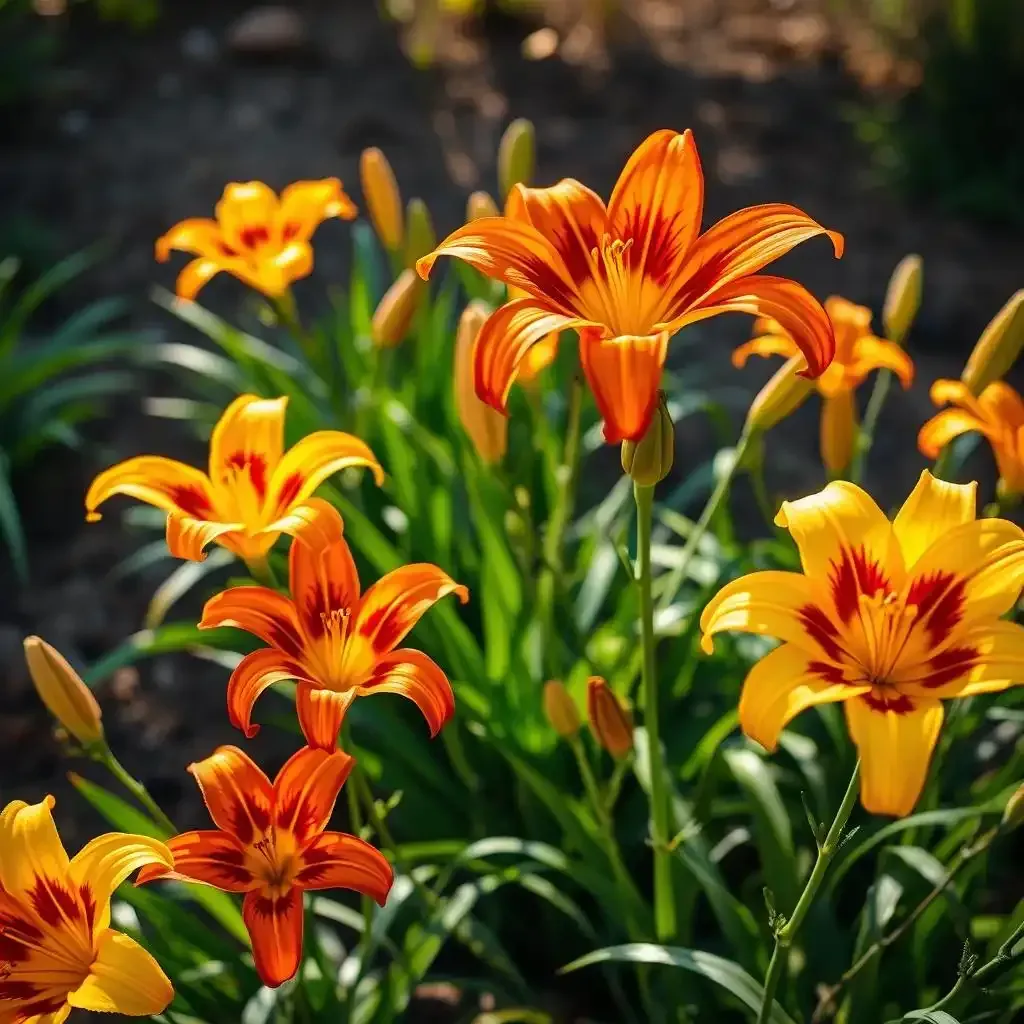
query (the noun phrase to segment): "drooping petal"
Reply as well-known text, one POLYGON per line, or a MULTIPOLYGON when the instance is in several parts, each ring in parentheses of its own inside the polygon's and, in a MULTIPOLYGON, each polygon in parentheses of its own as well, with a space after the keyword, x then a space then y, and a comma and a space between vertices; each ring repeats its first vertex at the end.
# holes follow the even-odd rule
POLYGON ((208 545, 222 538, 226 547, 231 548, 227 535, 241 531, 245 525, 241 523, 218 523, 170 513, 167 518, 165 537, 168 549, 172 556, 191 561, 204 561, 207 556, 205 550, 208 545))
POLYGON ((822 398, 820 447, 823 463, 833 477, 841 475, 849 466, 853 456, 858 420, 853 390, 843 389, 833 395, 822 398))
POLYGON ((861 803, 869 813, 901 817, 911 813, 923 789, 932 752, 942 726, 943 712, 941 703, 936 699, 912 698, 880 688, 847 701, 845 707, 848 725, 861 760, 861 803))
POLYGON ((910 571, 920 556, 934 543, 955 527, 975 520, 977 483, 959 484, 943 481, 925 470, 893 521, 893 528, 902 550, 904 563, 910 571))
POLYGON ((890 341, 867 335, 857 340, 854 345, 852 358, 848 366, 848 373, 860 383, 870 371, 886 369, 892 371, 905 389, 910 387, 914 378, 914 362, 902 347, 890 341))
POLYGON ((357 694, 355 690, 340 693, 302 682, 297 688, 295 699, 299 724, 309 746, 331 752, 336 748, 338 736, 345 714, 357 694))
POLYGON ((797 354, 798 350, 788 334, 768 334, 753 338, 749 341, 737 347, 733 352, 731 359, 733 366, 740 368, 744 366, 751 355, 766 357, 776 355, 789 358, 797 354))
POLYGON ((316 181, 301 181, 290 184, 281 193, 278 215, 278 227, 281 241, 288 243, 292 241, 308 242, 319 225, 323 220, 336 217, 346 220, 353 220, 358 214, 356 206, 343 190, 340 179, 333 177, 316 181))
POLYGON ((284 595, 267 587, 243 586, 231 588, 216 595, 206 602, 198 628, 208 629, 228 626, 243 630, 257 637, 292 658, 300 659, 304 649, 303 635, 294 603, 284 595))
POLYGON ((300 845, 316 833, 322 831, 329 821, 340 791, 355 763, 355 759, 345 752, 306 747, 296 752, 283 766, 274 781, 276 828, 291 831, 300 845))
POLYGON ((221 228, 225 242, 237 252, 248 253, 265 248, 271 241, 271 227, 275 221, 279 206, 278 196, 265 184, 256 180, 244 183, 230 183, 226 185, 222 196, 215 208, 216 219, 221 228))
POLYGON ((454 712, 454 697, 449 680, 441 668, 431 659, 420 651, 405 648, 395 650, 379 660, 371 677, 359 687, 360 694, 385 693, 395 693, 412 700, 424 715, 432 736, 436 736, 454 712))
POLYGON ((291 507, 287 514, 267 527, 266 530, 291 535, 303 534, 307 543, 315 547, 322 548, 333 542, 339 535, 343 535, 344 524, 340 519, 340 513, 325 499, 314 497, 291 507))
POLYGON ((1001 424, 1014 431, 1024 425, 1024 401, 1014 388, 1004 381, 994 381, 984 389, 978 399, 978 403, 993 423, 1001 424))
POLYGON ((269 987, 277 987, 294 976, 301 961, 303 941, 303 911, 302 890, 293 885, 282 897, 276 899, 257 891, 248 893, 243 902, 243 918, 250 935, 256 970, 264 984, 269 987))
POLYGON ((212 819, 219 829, 230 834, 243 845, 248 845, 267 831, 272 821, 273 791, 270 781, 258 766, 239 748, 232 746, 221 746, 208 758, 189 765, 188 770, 196 779, 212 819))
POLYGON ((623 240, 633 239, 627 258, 629 267, 663 290, 670 287, 700 231, 704 198, 704 178, 692 133, 689 129, 680 134, 670 130, 661 130, 653 133, 637 147, 625 166, 613 190, 608 207, 608 214, 614 236, 623 240))
POLYGON ((252 723, 251 716, 255 702, 264 691, 277 683, 289 680, 299 681, 308 679, 308 672, 301 663, 285 655, 278 649, 272 647, 260 649, 245 655, 232 672, 227 685, 227 707, 231 724, 242 731, 249 740, 259 732, 259 726, 252 723))
POLYGON ((189 218, 178 223, 155 242, 155 257, 160 262, 165 262, 169 257, 172 250, 183 251, 218 262, 226 256, 220 227, 217 222, 209 218, 189 218))
POLYGON ((20 898, 31 892, 39 881, 63 887, 70 863, 55 826, 51 812, 55 802, 53 796, 49 796, 32 806, 18 799, 8 803, 0 814, 0 874, 2 889, 13 896, 20 898))
POLYGON ((366 638, 378 654, 386 653, 395 648, 415 625, 426 611, 448 594, 456 594, 462 603, 468 602, 469 593, 466 587, 457 583, 440 568, 430 563, 415 563, 394 569, 369 587, 361 599, 354 626, 355 633, 366 638))
POLYGON ((871 686, 856 683, 839 667, 832 663, 817 660, 792 644, 785 643, 769 653, 754 665, 745 679, 739 703, 740 724, 745 734, 759 743, 768 751, 775 751, 781 731, 797 714, 814 705, 841 701, 869 691, 871 686))
POLYGON ((96 948, 96 955, 85 981, 67 997, 69 1004, 74 1008, 96 1012, 117 1013, 128 1016, 149 1017, 163 1012, 174 998, 173 986, 155 959, 133 939, 119 932, 108 930, 100 938, 96 948))
POLYGON ((267 502, 268 517, 273 520, 286 515, 295 505, 306 501, 321 484, 334 474, 351 467, 371 469, 378 486, 383 482, 384 473, 372 452, 364 442, 352 435, 338 431, 322 430, 308 434, 284 454, 270 480, 267 502))
POLYGON ((218 273, 229 269, 234 260, 219 261, 212 258, 201 258, 190 260, 179 273, 175 285, 175 292, 179 299, 191 301, 208 282, 218 273))
POLYGON ((968 386, 962 380, 937 379, 932 384, 929 390, 930 399, 937 406, 948 404, 956 405, 972 413, 980 420, 986 420, 985 410, 968 386))
POLYGON ((288 400, 287 396, 269 400, 250 394, 244 394, 235 399, 222 414, 212 433, 210 442, 209 471, 210 479, 217 483, 230 481, 240 474, 246 474, 261 499, 265 496, 268 481, 283 452, 285 412, 288 400))
POLYGON ((970 412, 960 409, 946 409, 939 412, 922 426, 919 432, 917 443, 922 454, 931 459, 937 458, 942 449, 951 441, 964 433, 979 432, 987 436, 991 434, 990 428, 970 412))
POLYGON ((199 830, 182 833, 169 839, 167 845, 173 857, 173 869, 167 870, 156 866, 144 868, 138 876, 137 884, 166 879, 201 883, 229 892, 247 892, 259 884, 247 866, 246 851, 234 836, 220 830, 199 830))
POLYGON ((212 491, 209 479, 201 471, 178 461, 158 456, 141 456, 124 461, 98 474, 90 485, 85 500, 88 521, 97 521, 100 517, 96 510, 98 506, 114 495, 125 495, 147 503, 167 512, 202 519, 216 519, 212 491))
POLYGON ((626 336, 602 338, 597 329, 585 329, 580 332, 580 358, 582 367, 604 422, 604 436, 608 443, 641 439, 649 426, 657 405, 659 388, 668 347, 669 332, 648 336, 626 336))
POLYGON ((306 889, 314 890, 339 888, 353 890, 372 899, 382 907, 385 903, 393 881, 393 869, 383 854, 368 843, 354 836, 335 832, 327 832, 316 836, 301 852, 302 866, 296 878, 296 883, 306 889))
POLYGON ((292 242, 279 251, 259 261, 256 268, 259 290, 268 296, 276 298, 282 296, 293 282, 308 276, 312 272, 314 264, 313 248, 306 242, 292 242))

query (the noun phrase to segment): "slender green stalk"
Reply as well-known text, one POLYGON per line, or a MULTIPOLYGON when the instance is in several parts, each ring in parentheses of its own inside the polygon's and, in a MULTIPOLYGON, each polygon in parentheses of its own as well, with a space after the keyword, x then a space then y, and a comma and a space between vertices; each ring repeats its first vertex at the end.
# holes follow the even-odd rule
POLYGON ((154 822, 169 836, 176 834, 178 830, 174 824, 151 796, 145 786, 127 771, 108 747, 104 745, 94 755, 94 759, 106 767, 121 784, 147 811, 154 822))
POLYGON ((776 992, 785 970, 787 951, 813 904, 832 860, 840 847, 847 823, 857 800, 859 789, 860 765, 859 760, 853 772, 843 799, 824 841, 819 844, 816 862, 791 916, 775 932, 775 945, 765 980, 762 1004, 756 1024, 766 1024, 770 1019, 776 992))
POLYGON ((894 375, 891 370, 882 370, 877 374, 865 413, 864 419, 858 434, 855 448, 849 471, 849 478, 852 482, 860 483, 866 460, 872 446, 880 414, 891 386, 894 375))
POLYGON ((279 322, 297 341, 311 366, 317 368, 317 348, 315 340, 303 326, 299 317, 297 307, 292 293, 289 289, 281 297, 269 300, 279 322))
POLYGON ((637 513, 637 549, 635 578, 639 588, 642 655, 642 683, 650 778, 650 805, 654 854, 655 928, 658 941, 670 941, 676 932, 676 911, 673 891, 671 853, 669 846, 669 791, 659 726, 659 699, 655 667, 654 607, 653 602, 651 552, 653 521, 653 487, 634 484, 634 497, 637 513))
POLYGON ((279 589, 279 582, 267 555, 249 559, 245 562, 252 578, 262 585, 274 589, 279 589))

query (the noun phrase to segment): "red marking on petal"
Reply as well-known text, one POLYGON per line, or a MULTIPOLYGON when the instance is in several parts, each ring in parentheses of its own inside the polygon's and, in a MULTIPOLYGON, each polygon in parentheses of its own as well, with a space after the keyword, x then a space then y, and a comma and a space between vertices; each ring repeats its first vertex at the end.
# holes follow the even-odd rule
MULTIPOLYGON (((0 982, 0 1001, 17 1001, 30 1000, 37 996, 40 990, 36 984, 30 982, 18 980, 5 980, 0 982)), ((24 1013, 23 1020, 32 1014, 27 1013, 28 1007, 22 1007, 18 1012, 24 1013)))
POLYGON ((887 592, 889 588, 888 578, 877 560, 869 558, 863 546, 851 550, 843 549, 840 561, 831 563, 830 585, 838 614, 844 623, 848 623, 859 608, 859 595, 873 596, 880 592, 887 592))
POLYGON ((898 714, 905 714, 913 711, 914 705, 910 698, 895 691, 882 693, 877 688, 861 696, 872 710, 883 713, 889 711, 898 714))
POLYGON ((186 485, 179 485, 171 488, 170 495, 171 499, 179 509, 187 515, 199 519, 206 519, 213 510, 206 494, 198 488, 186 485))
POLYGON ((830 684, 848 684, 849 682, 840 667, 826 662, 815 660, 811 660, 807 666, 807 670, 830 684))
POLYGON ((266 493, 267 469, 265 457, 257 453, 246 451, 235 451, 226 459, 226 466, 241 472, 247 472, 256 491, 262 499, 266 493))
POLYGON ((947 638, 955 627, 962 621, 966 602, 965 582, 950 572, 937 571, 915 579, 911 584, 906 601, 906 605, 915 605, 918 609, 917 622, 923 621, 933 647, 947 638))
POLYGON ((294 239, 299 233, 301 226, 298 222, 290 221, 285 224, 283 231, 283 238, 284 242, 288 242, 294 239))
POLYGON ((0 972, 5 963, 9 972, 13 965, 28 958, 28 947, 24 944, 8 934, 0 927, 0 972))
POLYGON ((927 662, 928 675, 920 681, 924 687, 936 688, 954 681, 968 674, 978 664, 979 652, 976 648, 963 646, 950 648, 934 656, 927 662))
POLYGON ((841 657, 842 651, 836 639, 838 635, 837 629, 827 614, 815 605, 805 605, 799 609, 798 614, 801 625, 808 634, 824 651, 831 658, 837 660, 841 657))
POLYGON ((270 236, 267 227, 263 226, 250 226, 239 231, 239 239, 244 248, 254 249, 268 242, 270 236))
MULTIPOLYGON (((10 914, 0 913, 0 935, 6 935, 11 938, 16 937, 29 943, 38 945, 43 940, 43 932, 33 923, 21 917, 10 914)), ((0 892, 2 892, 2 886, 0 886, 0 892)))
POLYGON ((292 473, 283 483, 279 491, 278 504, 278 510, 282 513, 292 504, 301 489, 304 479, 302 473, 292 473))
POLYGON ((55 880, 39 878, 28 894, 33 907, 42 920, 50 927, 57 927, 65 920, 78 920, 82 918, 82 908, 74 894, 55 880))
POLYGON ((79 891, 80 899, 84 912, 86 924, 90 932, 95 922, 96 918, 97 904, 94 895, 88 882, 81 884, 79 891))

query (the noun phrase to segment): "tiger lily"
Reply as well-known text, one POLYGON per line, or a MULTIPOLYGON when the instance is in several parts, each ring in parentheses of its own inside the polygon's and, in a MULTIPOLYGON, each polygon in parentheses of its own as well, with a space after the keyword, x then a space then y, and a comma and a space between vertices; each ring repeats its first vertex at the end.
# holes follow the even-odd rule
POLYGON ((336 177, 317 181, 300 181, 285 187, 279 198, 266 184, 256 181, 228 184, 215 208, 215 218, 192 218, 181 221, 155 242, 156 260, 166 262, 172 249, 194 254, 197 258, 188 263, 178 276, 175 293, 182 299, 192 300, 209 280, 223 270, 270 298, 281 298, 292 282, 309 275, 313 268, 313 251, 309 241, 322 220, 330 218, 353 219, 358 211, 336 177))
POLYGON ((98 520, 97 506, 116 494, 131 496, 167 512, 167 544, 173 556, 195 561, 203 560, 205 546, 215 541, 251 564, 262 562, 282 532, 288 531, 292 515, 328 477, 348 467, 369 467, 380 485, 384 473, 369 448, 357 437, 328 429, 307 435, 285 453, 284 449, 284 419, 288 397, 266 400, 243 394, 228 407, 213 430, 210 443, 209 474, 175 460, 157 456, 134 457, 97 475, 85 498, 88 521, 98 520))
POLYGON ((992 448, 1000 476, 1000 490, 1007 495, 1024 494, 1024 401, 1015 389, 1003 381, 991 382, 976 397, 967 385, 960 381, 938 380, 932 384, 930 395, 936 405, 950 404, 952 408, 941 410, 921 428, 918 439, 919 450, 927 457, 935 459, 946 445, 957 436, 974 431, 984 436, 992 448))
POLYGON ((171 854, 163 843, 143 836, 109 833, 92 840, 69 860, 50 814, 56 801, 50 796, 32 806, 18 799, 7 804, 0 814, 0 1019, 6 1024, 62 1024, 74 1009, 147 1017, 163 1012, 174 996, 172 985, 151 955, 131 937, 110 928, 110 902, 115 889, 135 870, 146 865, 171 866, 171 854))
POLYGON ((271 646, 247 654, 229 677, 227 699, 230 720, 250 738, 259 730, 250 720, 254 703, 266 688, 287 678, 297 682, 296 705, 300 725, 310 747, 334 749, 345 712, 356 697, 376 693, 396 693, 413 700, 425 717, 434 736, 454 712, 454 699, 449 681, 438 664, 416 649, 396 648, 426 610, 443 597, 454 592, 465 603, 469 592, 434 564, 410 564, 391 571, 361 594, 358 573, 342 531, 342 518, 327 501, 313 498, 304 512, 305 522, 296 527, 290 553, 290 599, 274 589, 249 586, 231 588, 211 598, 205 605, 199 629, 229 626, 245 630, 271 646))
POLYGON ((340 791, 355 762, 343 751, 327 752, 306 747, 292 755, 272 782, 241 749, 223 745, 207 758, 189 766, 217 829, 185 832, 166 841, 174 863, 145 869, 139 876, 140 884, 163 878, 207 884, 231 893, 244 893, 243 918, 251 940, 255 967, 265 986, 277 987, 294 975, 301 961, 303 941, 303 891, 341 888, 354 890, 384 905, 393 880, 392 867, 379 851, 355 836, 325 830, 340 791))
POLYGON ((703 650, 712 652, 714 634, 728 630, 770 635, 784 642, 750 669, 738 703, 742 731, 769 750, 775 750, 781 730, 796 714, 813 705, 843 701, 847 723, 861 760, 861 802, 872 813, 901 816, 911 813, 923 788, 930 759, 943 721, 943 700, 999 691, 1024 680, 1024 627, 1001 619, 1016 603, 1024 581, 1024 531, 1006 519, 975 519, 976 484, 947 484, 925 471, 892 523, 864 491, 845 480, 831 482, 820 492, 782 505, 775 524, 789 529, 800 553, 803 572, 761 571, 731 581, 711 600, 700 617, 703 650))
POLYGON ((817 300, 794 281, 757 273, 798 244, 824 232, 840 256, 844 240, 790 205, 772 204, 737 211, 701 234, 704 183, 693 135, 663 130, 648 136, 628 161, 607 203, 579 182, 568 178, 549 188, 512 187, 503 216, 479 218, 459 228, 416 265, 425 279, 439 256, 455 256, 526 294, 499 307, 481 332, 475 350, 475 384, 480 397, 502 412, 527 352, 553 332, 569 328, 578 331, 581 364, 605 423, 605 438, 610 442, 642 438, 653 414, 670 336, 685 325, 729 310, 773 317, 789 330, 807 361, 806 374, 816 378, 830 365, 835 345, 831 323, 817 300))
MULTIPOLYGON (((895 373, 905 390, 912 384, 914 373, 913 361, 899 345, 875 336, 871 333, 871 310, 837 296, 825 300, 824 307, 834 328, 836 347, 834 360, 814 384, 822 397, 821 428, 821 451, 823 462, 831 474, 838 475, 851 463, 858 421, 855 392, 872 370, 887 369, 895 373)), ((743 367, 750 355, 793 357, 799 350, 791 334, 778 322, 769 318, 760 318, 755 324, 755 337, 737 348, 731 357, 735 367, 743 367)))

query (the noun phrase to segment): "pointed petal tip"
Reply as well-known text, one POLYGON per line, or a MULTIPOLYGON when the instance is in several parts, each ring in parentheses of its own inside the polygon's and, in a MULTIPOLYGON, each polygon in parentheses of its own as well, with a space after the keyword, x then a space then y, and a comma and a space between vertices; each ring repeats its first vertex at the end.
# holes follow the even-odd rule
POLYGON ((434 250, 416 261, 415 268, 417 273, 422 280, 426 281, 429 279, 431 271, 438 255, 437 250, 434 250))

